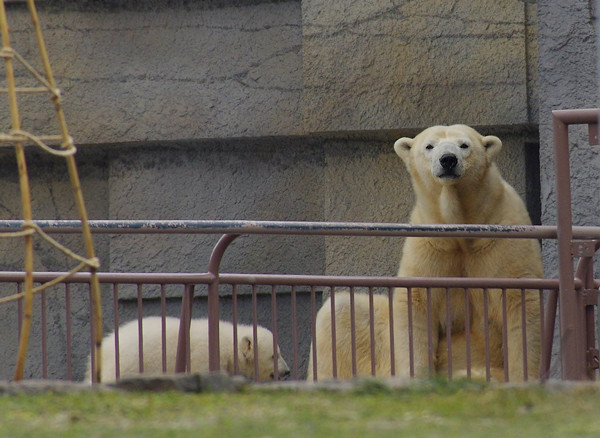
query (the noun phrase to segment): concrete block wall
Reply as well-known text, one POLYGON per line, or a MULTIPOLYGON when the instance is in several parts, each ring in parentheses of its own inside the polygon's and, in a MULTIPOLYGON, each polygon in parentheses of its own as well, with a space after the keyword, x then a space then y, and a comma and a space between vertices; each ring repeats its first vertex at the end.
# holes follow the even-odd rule
MULTIPOLYGON (((80 148, 78 160, 91 219, 238 219, 406 222, 412 202, 410 182, 401 160, 392 152, 393 140, 434 124, 468 123, 486 134, 497 134, 506 144, 498 162, 506 178, 525 198, 529 180, 538 177, 528 158, 537 148, 537 39, 536 6, 515 0, 477 2, 444 0, 435 3, 374 1, 272 1, 250 0, 191 1, 182 0, 65 2, 49 0, 38 3, 43 29, 71 132, 80 148)), ((396 273, 401 239, 264 237, 247 237, 235 242, 223 262, 223 271, 389 275, 396 273)), ((217 236, 151 237, 98 236, 97 243, 104 270, 151 272, 203 272, 217 236)), ((30 154, 39 177, 33 182, 36 218, 74 218, 69 187, 51 159, 30 154)), ((15 48, 32 62, 37 61, 25 6, 11 3, 8 11, 15 48)), ((25 98, 24 127, 34 131, 52 126, 52 114, 35 98, 25 98)), ((0 210, 0 218, 20 217, 14 182, 1 188, 11 206, 0 210)), ((37 268, 44 270, 64 269, 64 260, 50 256, 37 258, 37 268)), ((14 270, 22 266, 18 243, 1 258, 14 270)), ((1 161, 3 170, 12 166, 9 152, 1 161)), ((8 128, 6 113, 0 112, 0 127, 8 128)), ((81 334, 88 330, 85 319, 81 320, 81 334)), ((17 77, 28 82, 21 69, 17 77)), ((132 309, 123 303, 125 315, 132 309)))
MULTIPOLYGON (((539 115, 541 195, 542 224, 556 224, 556 194, 551 111, 559 109, 592 108, 598 107, 598 76, 596 2, 578 2, 538 0, 539 67, 539 115)), ((600 171, 600 156, 597 146, 588 145, 587 127, 575 126, 569 129, 573 224, 598 226, 598 213, 600 206, 597 175, 600 171)), ((558 258, 555 241, 545 241, 543 249, 546 276, 556 277, 558 272, 558 258)), ((552 376, 560 376, 560 362, 554 359, 552 376)), ((559 352, 559 332, 557 324, 554 351, 555 359, 559 352)), ((600 263, 596 263, 596 273, 600 268, 600 263)))
POLYGON ((388 129, 458 123, 474 125, 511 125, 531 122, 528 112, 528 90, 531 86, 527 71, 531 40, 529 23, 533 15, 526 5, 517 1, 482 1, 400 2, 380 1, 376 2, 304 0, 302 4, 304 83, 304 122, 309 131, 388 129))

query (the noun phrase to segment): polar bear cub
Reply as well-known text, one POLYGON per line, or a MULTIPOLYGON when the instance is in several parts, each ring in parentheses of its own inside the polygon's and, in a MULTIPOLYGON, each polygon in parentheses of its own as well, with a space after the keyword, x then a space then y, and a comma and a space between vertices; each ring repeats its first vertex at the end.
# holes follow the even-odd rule
MULTIPOLYGON (((275 379, 275 362, 279 377, 287 376, 291 371, 280 353, 279 345, 275 354, 273 348, 273 334, 266 328, 257 325, 257 340, 254 344, 253 329, 251 325, 237 325, 237 341, 238 363, 237 372, 251 379, 255 379, 254 354, 258 351, 258 381, 266 381, 275 379)), ((162 359, 162 317, 147 317, 142 319, 143 349, 143 373, 155 374, 163 372, 162 359)), ((139 374, 139 328, 137 319, 119 326, 119 375, 123 376, 139 374)), ((190 327, 190 359, 191 372, 204 372, 209 370, 208 341, 208 319, 192 319, 190 327)), ((220 365, 222 370, 230 374, 235 372, 234 362, 233 325, 225 321, 220 321, 219 329, 220 349, 220 365)), ((114 382, 116 378, 115 357, 115 332, 104 337, 102 344, 101 382, 106 383, 114 382)), ((173 317, 166 317, 165 324, 166 372, 175 372, 175 356, 177 348, 180 320, 173 317)), ((86 380, 90 380, 89 360, 86 380)))

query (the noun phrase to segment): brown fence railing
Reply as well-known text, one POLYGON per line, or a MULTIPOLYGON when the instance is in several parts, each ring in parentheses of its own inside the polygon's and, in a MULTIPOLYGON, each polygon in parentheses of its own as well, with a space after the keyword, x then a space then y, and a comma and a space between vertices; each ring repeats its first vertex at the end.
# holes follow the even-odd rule
MULTIPOLYGON (((134 285, 137 292, 138 347, 136 352, 142 369, 144 327, 141 321, 148 315, 145 288, 151 286, 160 288, 158 309, 150 313, 162 317, 162 344, 155 347, 162 351, 162 371, 169 371, 167 363, 175 356, 174 371, 182 372, 191 368, 190 323, 197 310, 194 306, 200 299, 208 320, 208 368, 213 371, 222 368, 220 352, 220 321, 223 315, 233 322, 233 338, 238 339, 237 325, 242 319, 251 323, 253 340, 256 346, 258 324, 265 325, 272 333, 273 378, 281 377, 283 373, 276 359, 278 344, 290 364, 290 374, 292 379, 319 378, 315 320, 323 298, 328 296, 331 307, 331 359, 332 377, 338 377, 339 363, 347 358, 338 357, 334 309, 336 297, 343 293, 353 301, 358 293, 365 293, 368 299, 370 350, 361 357, 357 351, 357 332, 363 330, 352 320, 350 326, 352 353, 348 365, 356 375, 359 360, 370 360, 370 375, 397 375, 395 340, 407 335, 411 362, 410 374, 414 375, 411 309, 408 305, 408 329, 406 333, 394 328, 393 289, 401 287, 410 292, 417 288, 428 292, 435 287, 449 295, 451 290, 463 291, 465 310, 474 296, 486 301, 493 295, 499 298, 506 314, 506 290, 518 290, 523 297, 532 291, 539 296, 539 320, 530 325, 522 324, 521 332, 523 355, 524 381, 531 375, 539 375, 542 380, 549 377, 556 316, 559 315, 561 378, 571 380, 594 379, 600 362, 596 340, 596 310, 600 280, 594 278, 593 261, 600 244, 600 226, 573 227, 571 215, 568 128, 572 123, 590 125, 590 143, 597 143, 597 110, 554 111, 557 182, 557 226, 441 225, 378 224, 372 223, 247 221, 90 221, 89 226, 94 234, 215 234, 223 236, 213 250, 207 272, 195 274, 155 273, 98 273, 105 305, 113 310, 104 322, 107 329, 118 331, 121 326, 120 291, 124 285, 134 285), (220 273, 220 262, 223 255, 239 235, 293 235, 299 238, 310 235, 341 236, 403 237, 410 236, 531 239, 557 239, 559 262, 559 278, 541 279, 494 278, 417 278, 348 276, 220 273), (167 306, 166 287, 180 287, 179 334, 176 348, 165 349, 167 306), (389 317, 386 337, 375 340, 375 296, 387 297, 389 317), (540 332, 539 370, 528 370, 527 352, 532 332, 540 332), (377 342, 389 344, 388 368, 381 371, 381 355, 376 354, 377 342), (206 293, 194 293, 201 286, 206 293)), ((30 377, 78 378, 85 358, 73 359, 77 343, 90 345, 91 334, 86 336, 74 330, 74 319, 82 320, 82 309, 72 309, 72 294, 85 294, 90 274, 79 273, 39 294, 39 347, 34 344, 29 361, 35 365, 30 377), (57 301, 64 309, 64 316, 50 321, 46 309, 57 301), (64 348, 65 354, 54 363, 49 359, 54 348, 64 348), (63 341, 47 341, 58 324, 63 341)), ((436 355, 446 355, 442 374, 452 378, 456 351, 451 332, 445 334, 447 340, 444 352, 436 351, 431 340, 432 327, 439 322, 428 319, 429 372, 436 372, 436 355)), ((37 225, 48 233, 72 233, 81 231, 79 221, 36 221, 37 225)), ((20 291, 25 274, 18 272, 0 272, 0 285, 7 296, 20 291)), ((481 335, 486 358, 483 366, 486 379, 494 378, 490 360, 489 323, 487 318, 481 335)), ((501 349, 506 365, 509 356, 507 323, 505 314, 500 328, 502 335, 501 349)), ((470 353, 474 340, 467 334, 465 341, 465 373, 469 378, 473 370, 470 353)), ((13 231, 22 227, 22 221, 0 221, 0 231, 13 231)), ((21 311, 19 301, 2 302, 3 306, 15 306, 14 328, 17 333, 21 311)), ((61 273, 35 273, 35 282, 44 282, 57 277, 61 273)), ((115 336, 116 372, 119 376, 119 337, 115 336)), ((500 380, 512 381, 510 368, 504 367, 500 380)), ((253 357, 255 369, 263 365, 255 348, 253 357)), ((233 372, 240 372, 236 349, 233 372)), ((451 310, 446 308, 447 322, 452 318, 451 310)), ((525 306, 521 306, 525 322, 525 306)))
MULTIPOLYGON (((305 379, 308 367, 312 367, 313 379, 318 379, 315 356, 312 364, 307 362, 306 345, 301 352, 297 343, 303 333, 310 333, 309 339, 314 347, 315 335, 314 320, 320 304, 316 296, 324 291, 334 297, 339 290, 366 290, 369 295, 378 290, 391 297, 391 292, 395 287, 418 288, 459 288, 484 294, 493 289, 503 291, 508 289, 537 290, 539 295, 542 354, 540 365, 540 378, 548 377, 552 347, 555 308, 547 297, 558 296, 559 279, 461 278, 411 278, 355 276, 240 274, 219 272, 220 260, 227 248, 241 232, 245 234, 278 234, 313 235, 404 236, 411 235, 489 237, 501 235, 508 238, 557 238, 557 227, 541 226, 481 226, 473 225, 415 226, 400 224, 250 222, 223 222, 187 221, 183 223, 154 221, 149 223, 120 221, 112 229, 106 221, 90 221, 92 232, 113 233, 146 233, 158 230, 162 233, 188 233, 192 227, 194 233, 227 232, 215 247, 206 273, 193 274, 171 273, 97 273, 100 283, 111 287, 102 289, 103 302, 114 309, 112 321, 104 321, 107 329, 118 330, 121 321, 119 317, 119 289, 125 285, 134 285, 138 292, 137 319, 147 315, 144 309, 144 287, 157 284, 161 289, 161 316, 166 316, 166 296, 164 290, 167 285, 179 285, 183 299, 180 316, 183 328, 187 327, 192 314, 191 306, 195 286, 204 285, 207 289, 208 319, 218 323, 209 325, 209 366, 213 371, 220 368, 218 349, 220 315, 224 309, 223 296, 228 296, 227 303, 235 327, 239 318, 236 300, 240 288, 249 287, 253 309, 250 323, 258 325, 257 297, 259 288, 266 288, 267 292, 261 291, 261 296, 269 296, 271 312, 269 329, 274 333, 274 344, 291 346, 290 360, 291 378, 305 379), (308 320, 295 307, 298 297, 303 297, 310 302, 308 320), (282 287, 290 297, 289 312, 278 310, 282 287), (285 323, 292 328, 283 335, 278 327, 285 323)), ((45 341, 48 321, 42 321, 40 327, 41 344, 39 361, 42 365, 41 377, 48 377, 48 349, 52 347, 45 341)), ((185 341, 190 338, 182 333, 177 350, 176 371, 189 369, 189 348, 185 341)), ((600 227, 575 227, 572 234, 579 239, 600 239, 600 227)), ((66 378, 73 379, 71 352, 75 342, 85 342, 67 333, 66 378)), ((77 273, 63 283, 64 293, 67 298, 72 284, 87 284, 89 273, 77 273)), ((0 272, 0 284, 11 283, 19 289, 24 274, 16 272, 0 272)), ((61 222, 40 224, 50 232, 70 232, 78 224, 61 222)), ((60 273, 35 273, 35 282, 45 282, 57 277, 60 273)), ((69 301, 65 297, 66 331, 70 332, 71 319, 69 301)), ((393 336, 404 336, 390 329, 391 358, 389 363, 394 364, 393 336)), ((448 376, 452 375, 452 345, 448 342, 448 376)), ((46 296, 55 293, 53 289, 40 294, 40 306, 43 310, 46 296)), ((585 283, 579 278, 572 280, 575 288, 582 289, 585 283)), ((486 365, 486 379, 492 377, 489 361, 486 365)), ((11 221, 0 225, 10 228, 19 225, 11 221)), ((432 363, 434 352, 430 350, 430 366, 434 372, 432 363)), ((599 280, 592 280, 594 287, 598 287, 599 280)), ((507 369, 505 380, 511 380, 507 369)), ((394 375, 396 370, 391 369, 389 374, 394 375)))

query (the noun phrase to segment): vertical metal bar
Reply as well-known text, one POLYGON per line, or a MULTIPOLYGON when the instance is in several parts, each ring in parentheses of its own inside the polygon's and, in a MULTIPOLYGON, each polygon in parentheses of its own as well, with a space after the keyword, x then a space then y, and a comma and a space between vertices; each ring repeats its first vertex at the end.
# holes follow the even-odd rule
POLYGON ((427 322, 428 344, 428 349, 429 371, 430 375, 433 375, 435 372, 435 367, 434 362, 435 352, 433 348, 433 333, 432 310, 432 297, 431 288, 428 287, 426 290, 427 302, 427 322))
POLYGON ((337 343, 336 332, 335 297, 335 292, 333 287, 330 287, 330 302, 331 338, 331 346, 332 368, 332 376, 335 380, 338 376, 337 375, 338 366, 337 368, 337 343))
POLYGON ((313 381, 318 381, 317 368, 317 360, 318 362, 317 354, 316 341, 317 343, 316 334, 316 301, 315 286, 311 286, 310 294, 311 308, 311 331, 312 339, 311 339, 313 363, 308 365, 313 367, 313 381))
POLYGON ((273 335, 273 342, 272 346, 273 352, 273 359, 274 379, 279 380, 278 359, 277 349, 278 345, 278 338, 277 321, 278 323, 277 311, 276 288, 274 284, 271 288, 272 321, 273 335))
POLYGON ((409 356, 409 369, 410 377, 414 378, 415 373, 414 354, 414 337, 413 325, 412 292, 412 288, 408 287, 407 290, 407 301, 408 323, 408 330, 409 356))
POLYGON ((544 320, 543 339, 543 344, 542 349, 544 352, 541 365, 542 371, 540 374, 544 380, 550 377, 549 375, 551 364, 551 360, 553 344, 557 310, 559 291, 555 289, 549 291, 544 320))
POLYGON ((546 325, 545 316, 546 310, 544 307, 544 295, 543 290, 540 290, 539 296, 540 318, 541 347, 541 357, 539 375, 542 383, 546 381, 549 376, 550 358, 550 354, 548 350, 547 341, 546 337, 548 336, 546 329, 546 325))
POLYGON ((161 284, 160 288, 161 292, 160 292, 161 312, 161 316, 164 320, 165 319, 167 315, 166 314, 166 286, 165 284, 161 284))
POLYGON ((487 287, 483 291, 483 295, 484 333, 485 357, 486 379, 488 382, 491 380, 490 359, 490 345, 489 312, 489 293, 487 287))
POLYGON ((162 367, 161 368, 163 373, 167 372, 167 351, 166 316, 166 286, 162 283, 160 287, 161 293, 161 298, 160 296, 161 306, 161 363, 162 367))
POLYGON ((238 344, 239 346, 238 335, 238 314, 237 291, 237 285, 233 284, 232 287, 232 306, 233 338, 233 342, 234 348, 233 354, 234 374, 239 374, 239 351, 238 344))
POLYGON ((508 340, 508 334, 507 311, 507 300, 506 289, 502 288, 502 349, 503 353, 504 373, 505 382, 509 382, 509 363, 508 340))
POLYGON ((375 352, 376 348, 375 341, 375 330, 374 326, 375 324, 373 296, 373 287, 369 287, 369 323, 370 341, 371 349, 370 347, 371 365, 371 373, 374 377, 376 374, 376 357, 375 352))
MULTIPOLYGON (((185 283, 183 292, 179 327, 177 348, 175 362, 175 373, 184 373, 187 369, 189 372, 188 363, 188 359, 190 356, 190 338, 191 316, 191 310, 193 305, 194 285, 185 283)), ((211 350, 211 346, 209 342, 209 359, 212 354, 216 354, 211 350)))
POLYGON ((355 291, 354 287, 350 287, 350 320, 351 342, 351 352, 352 374, 354 376, 356 376, 358 371, 357 368, 357 354, 356 331, 356 319, 355 296, 355 291))
POLYGON ((228 246, 240 235, 237 234, 227 234, 222 236, 214 248, 209 261, 208 272, 214 277, 209 285, 208 294, 208 332, 209 356, 209 370, 215 372, 220 370, 219 326, 220 316, 219 289, 219 270, 223 255, 228 246))
POLYGON ((447 287, 445 290, 446 298, 446 336, 447 346, 448 368, 448 379, 452 379, 453 370, 452 361, 452 321, 450 301, 451 300, 450 291, 447 287))
POLYGON ((254 368, 255 372, 254 379, 257 383, 259 380, 259 372, 260 374, 259 366, 258 351, 257 344, 258 338, 257 334, 258 318, 257 288, 256 285, 252 285, 252 318, 253 348, 253 352, 254 368))
POLYGON ((523 379, 526 383, 528 380, 528 362, 527 330, 526 305, 525 294, 525 290, 521 288, 521 313, 522 335, 522 344, 523 366, 523 379))
POLYGON ((66 334, 66 343, 67 365, 67 380, 73 380, 72 365, 72 330, 71 307, 71 303, 70 284, 65 282, 65 312, 66 334))
POLYGON ((471 372, 472 368, 471 359, 471 336, 470 303, 470 291, 466 288, 464 289, 465 307, 465 333, 466 349, 465 353, 466 357, 466 367, 467 379, 471 379, 471 372))
POLYGON ((293 359, 293 379, 296 380, 299 378, 298 372, 299 372, 298 362, 299 358, 298 349, 298 332, 297 309, 297 304, 296 287, 297 286, 293 285, 291 291, 291 300, 292 322, 292 337, 293 359))
POLYGON ((138 366, 140 375, 144 372, 144 359, 143 336, 143 327, 142 290, 142 285, 138 283, 137 288, 137 300, 138 322, 138 358, 139 362, 138 366))
POLYGON ((394 322, 393 289, 388 287, 388 306, 389 312, 388 319, 389 317, 389 322, 390 354, 390 374, 393 378, 395 375, 395 349, 394 326, 394 322))
POLYGON ((46 292, 44 289, 40 294, 41 320, 41 342, 42 364, 42 377, 47 380, 47 321, 46 298, 46 292))
POLYGON ((581 320, 581 313, 577 308, 577 298, 574 283, 574 277, 573 262, 571 253, 572 233, 572 218, 569 155, 568 126, 553 112, 553 125, 556 180, 557 226, 559 270, 559 295, 560 311, 559 318, 560 324, 562 379, 567 380, 578 380, 583 379, 585 375, 584 364, 585 360, 581 345, 582 334, 580 333, 578 320, 581 320))
POLYGON ((115 372, 117 381, 120 377, 120 345, 119 324, 120 326, 119 317, 118 292, 118 284, 113 282, 113 302, 114 324, 114 344, 115 352, 115 372))
MULTIPOLYGON (((91 342, 90 349, 91 369, 92 383, 99 383, 98 377, 99 377, 96 371, 97 361, 95 360, 96 350, 94 341, 95 337, 95 326, 92 322, 90 325, 90 338, 91 342)), ((90 302, 89 305, 89 309, 90 315, 93 315, 94 309, 94 302, 91 295, 91 288, 89 288, 88 293, 89 298, 90 302)))

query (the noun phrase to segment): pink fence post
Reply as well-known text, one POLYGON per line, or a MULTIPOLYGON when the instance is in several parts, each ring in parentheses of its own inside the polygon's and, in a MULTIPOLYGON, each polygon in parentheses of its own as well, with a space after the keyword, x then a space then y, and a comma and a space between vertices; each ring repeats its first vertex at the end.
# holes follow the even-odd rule
POLYGON ((175 366, 175 373, 182 373, 186 371, 190 354, 190 337, 191 315, 191 311, 193 303, 194 285, 190 284, 185 285, 182 300, 182 304, 179 329, 175 366))
POLYGON ((569 151, 568 126, 572 124, 590 124, 590 143, 597 143, 597 129, 593 126, 598 124, 598 109, 586 109, 584 110, 561 110, 552 112, 556 177, 557 203, 557 229, 559 261, 559 291, 561 356, 562 376, 563 380, 581 380, 589 378, 586 367, 586 341, 585 312, 581 289, 576 289, 573 262, 573 258, 577 250, 573 240, 569 151))
POLYGON ((219 329, 219 319, 220 315, 219 302, 219 269, 222 258, 226 249, 240 234, 224 234, 214 248, 210 258, 208 272, 212 277, 209 287, 208 294, 208 315, 209 367, 209 371, 215 372, 220 370, 219 329))

